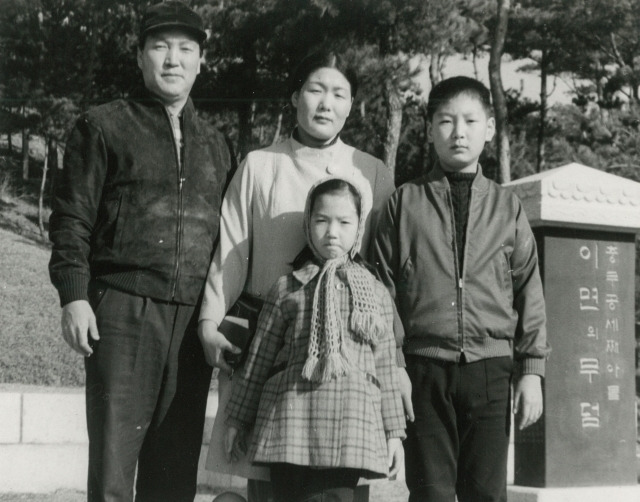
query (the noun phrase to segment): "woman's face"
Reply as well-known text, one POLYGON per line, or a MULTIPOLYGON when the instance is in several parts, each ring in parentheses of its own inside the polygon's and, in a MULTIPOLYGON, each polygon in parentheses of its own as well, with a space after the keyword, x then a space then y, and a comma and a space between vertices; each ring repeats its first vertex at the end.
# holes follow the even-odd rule
POLYGON ((292 104, 296 108, 298 129, 302 142, 308 146, 320 146, 330 143, 342 129, 350 112, 353 99, 351 93, 351 87, 349 82, 341 72, 333 68, 321 68, 311 73, 299 91, 294 92, 292 96, 292 104))

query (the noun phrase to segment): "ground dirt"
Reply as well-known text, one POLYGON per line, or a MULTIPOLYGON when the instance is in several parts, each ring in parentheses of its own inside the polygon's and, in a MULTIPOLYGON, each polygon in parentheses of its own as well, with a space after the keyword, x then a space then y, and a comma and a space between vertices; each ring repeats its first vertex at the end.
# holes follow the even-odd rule
MULTIPOLYGON (((62 490, 54 493, 44 494, 0 494, 0 502, 84 502, 86 499, 86 494, 82 492, 67 490, 62 490)), ((403 502, 407 500, 408 496, 408 492, 405 483, 401 481, 395 481, 379 480, 371 483, 369 502, 403 502)), ((194 502, 211 502, 219 492, 198 493, 194 502)))

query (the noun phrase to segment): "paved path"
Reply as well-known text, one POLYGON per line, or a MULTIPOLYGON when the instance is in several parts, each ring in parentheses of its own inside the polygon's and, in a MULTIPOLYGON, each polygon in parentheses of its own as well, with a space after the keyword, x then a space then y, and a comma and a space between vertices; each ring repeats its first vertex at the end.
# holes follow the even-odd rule
MULTIPOLYGON (((0 502, 84 502, 86 499, 86 493, 66 490, 62 490, 54 493, 44 494, 0 494, 0 502)), ((399 481, 374 481, 371 486, 370 497, 370 502, 405 502, 408 498, 408 492, 404 483, 399 481)), ((193 502, 211 502, 215 494, 198 494, 193 502)))

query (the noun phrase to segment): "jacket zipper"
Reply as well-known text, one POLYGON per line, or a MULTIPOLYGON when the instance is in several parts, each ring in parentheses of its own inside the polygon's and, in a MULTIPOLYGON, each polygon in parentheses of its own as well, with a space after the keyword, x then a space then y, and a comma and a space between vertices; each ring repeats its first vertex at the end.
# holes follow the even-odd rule
MULTIPOLYGON (((472 215, 474 214, 472 210, 474 199, 474 194, 473 181, 469 191, 468 211, 467 218, 467 222, 464 241, 465 245, 462 251, 463 255, 463 261, 459 279, 459 298, 460 320, 462 328, 462 333, 463 341, 464 343, 464 338, 463 319, 464 315, 463 310, 463 289, 466 275, 465 274, 468 263, 468 259, 467 252, 469 247, 468 244, 470 241, 470 233, 472 228, 472 215)), ((464 353, 464 344, 461 348, 461 353, 464 353)))
MULTIPOLYGON (((460 341, 460 353, 464 355, 464 336, 463 323, 462 300, 464 282, 463 278, 466 259, 463 262, 462 275, 460 271, 456 235, 457 230, 455 224, 454 211, 452 199, 450 190, 448 189, 446 193, 450 212, 450 219, 453 231, 452 233, 453 241, 453 251, 456 282, 457 304, 458 334, 460 341)), ((469 225, 467 222, 467 234, 468 232, 469 225)), ((471 205, 471 199, 469 202, 469 208, 471 205)))
POLYGON ((177 169, 178 185, 178 222, 176 232, 176 256, 174 272, 174 280, 171 293, 172 302, 175 298, 180 270, 180 258, 182 243, 183 213, 183 192, 184 172, 184 158, 180 162, 180 156, 178 151, 178 147, 176 143, 176 137, 169 113, 165 108, 164 112, 169 122, 173 145, 177 169))

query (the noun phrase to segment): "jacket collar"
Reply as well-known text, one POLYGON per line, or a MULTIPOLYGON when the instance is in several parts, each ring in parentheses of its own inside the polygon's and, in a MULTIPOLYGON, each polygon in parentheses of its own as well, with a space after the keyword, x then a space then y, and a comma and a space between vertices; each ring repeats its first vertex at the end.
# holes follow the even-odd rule
MULTIPOLYGON (((449 190, 450 186, 448 181, 439 161, 438 160, 434 166, 425 177, 425 181, 431 186, 436 189, 443 190, 449 190)), ((487 192, 489 185, 489 180, 483 175, 481 165, 478 163, 477 173, 474 178, 471 186, 472 190, 476 190, 479 192, 487 192)))
MULTIPOLYGON (((139 85, 130 93, 130 99, 139 103, 145 106, 154 107, 165 108, 163 103, 156 95, 151 92, 143 85, 139 85)), ((195 114, 195 109, 192 100, 189 96, 181 112, 185 122, 190 122, 195 114)))

